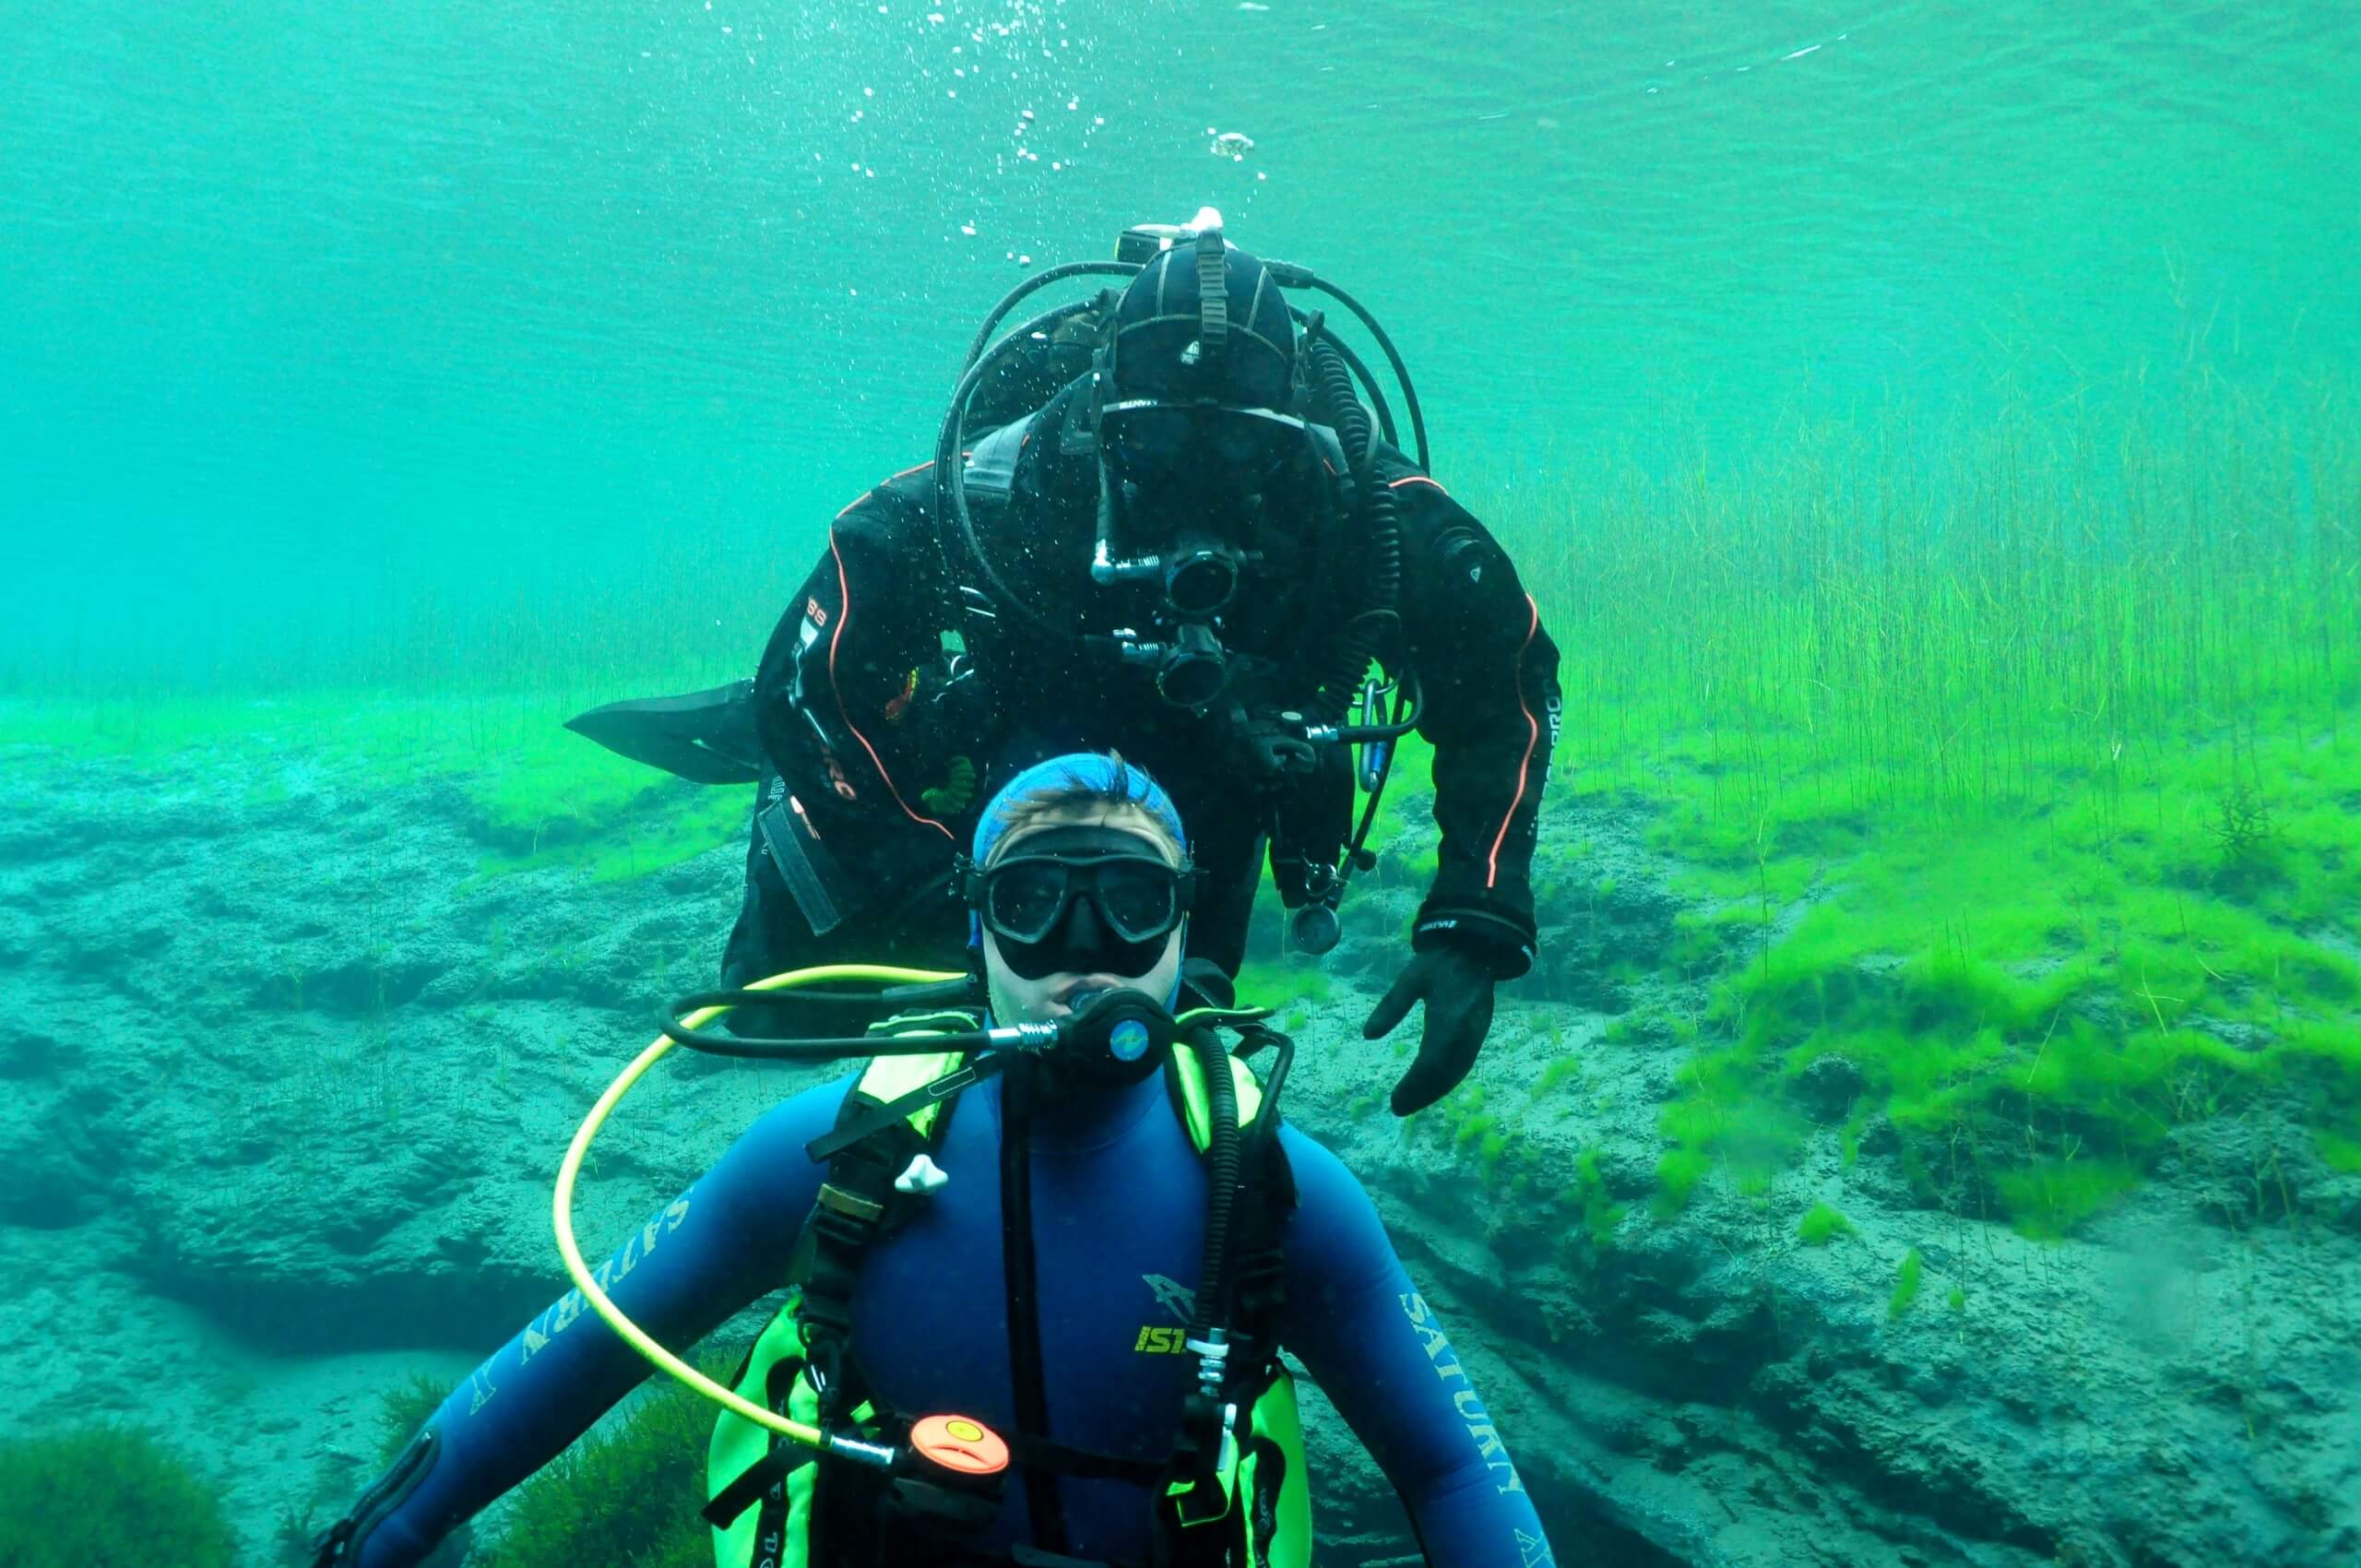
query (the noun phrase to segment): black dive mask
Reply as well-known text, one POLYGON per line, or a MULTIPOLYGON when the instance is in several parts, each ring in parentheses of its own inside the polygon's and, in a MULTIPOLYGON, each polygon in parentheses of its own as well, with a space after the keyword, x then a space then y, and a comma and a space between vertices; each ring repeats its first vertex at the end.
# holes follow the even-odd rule
POLYGON ((1056 972, 1101 973, 1128 978, 1145 975, 1162 958, 1169 934, 1182 922, 1193 899, 1196 875, 1192 865, 1172 866, 1138 833, 1102 826, 1074 824, 1028 833, 1011 851, 985 868, 963 861, 960 883, 965 898, 984 929, 993 932, 1002 959, 1020 977, 1036 980, 1056 972))
POLYGON ((1092 576, 1101 583, 1157 579, 1168 609, 1184 619, 1205 620, 1218 615, 1235 597, 1240 578, 1259 563, 1256 537, 1273 495, 1281 493, 1311 448, 1303 422, 1265 409, 1138 399, 1108 404, 1099 416, 1098 434, 1107 484, 1114 490, 1092 576))
POLYGON ((1272 410, 1208 403, 1174 403, 1149 398, 1110 402, 1100 411, 1098 435, 1114 477, 1150 493, 1200 493, 1262 494, 1276 487, 1309 447, 1304 422, 1272 410))
POLYGON ((1217 698, 1230 678, 1230 660, 1216 628, 1250 573, 1266 570, 1264 547, 1280 540, 1264 537, 1274 501, 1294 484, 1314 449, 1304 422, 1264 407, 1138 398, 1109 403, 1098 411, 1097 433, 1102 469, 1099 527, 1090 575, 1101 586, 1153 582, 1162 601, 1162 634, 1116 633, 1123 661, 1154 671, 1159 693, 1178 707, 1197 710, 1217 698))

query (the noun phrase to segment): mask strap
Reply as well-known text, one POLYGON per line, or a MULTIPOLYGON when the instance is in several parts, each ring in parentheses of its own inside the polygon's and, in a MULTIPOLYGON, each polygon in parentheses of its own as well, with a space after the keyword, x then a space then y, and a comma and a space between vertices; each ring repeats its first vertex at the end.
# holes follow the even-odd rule
POLYGON ((1198 374, 1213 386, 1221 386, 1228 347, 1228 317, 1226 279, 1226 243, 1218 227, 1203 231, 1198 234, 1196 260, 1200 298, 1200 351, 1198 374))

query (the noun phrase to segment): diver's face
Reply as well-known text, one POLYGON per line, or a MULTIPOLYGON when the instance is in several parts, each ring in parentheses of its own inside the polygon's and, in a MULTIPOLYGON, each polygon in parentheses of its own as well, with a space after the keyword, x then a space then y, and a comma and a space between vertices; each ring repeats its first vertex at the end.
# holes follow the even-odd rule
MULTIPOLYGON (((1161 1003, 1172 995, 1179 979, 1186 919, 1163 939, 1156 959, 1142 974, 1114 974, 1106 970, 1060 967, 1032 979, 1017 972, 1002 951, 997 934, 986 929, 981 939, 992 1018, 1002 1025, 1057 1021, 1072 1014, 1071 998, 1086 992, 1133 988, 1161 1003)), ((1008 835, 996 846, 989 862, 995 865, 1036 835, 1054 828, 1080 825, 1117 830, 1140 839, 1148 851, 1174 867, 1180 863, 1179 849, 1151 816, 1135 807, 1125 806, 1104 812, 1083 812, 1043 819, 1008 835)))

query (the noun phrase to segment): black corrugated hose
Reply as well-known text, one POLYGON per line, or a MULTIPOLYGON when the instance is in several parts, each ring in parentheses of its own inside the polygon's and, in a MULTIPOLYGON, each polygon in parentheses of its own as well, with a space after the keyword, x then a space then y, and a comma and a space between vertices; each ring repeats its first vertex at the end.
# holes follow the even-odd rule
POLYGON ((1323 414, 1339 436, 1360 500, 1359 512, 1366 547, 1368 599, 1329 644, 1313 698, 1314 718, 1324 724, 1344 724, 1370 663, 1378 657, 1378 624, 1396 614, 1401 577, 1401 544, 1396 503, 1392 490, 1379 481, 1373 457, 1370 418, 1358 398, 1348 366, 1324 336, 1314 331, 1309 349, 1323 414))
POLYGON ((1212 1115, 1207 1157, 1210 1193, 1204 1257, 1191 1337, 1202 1340, 1216 1324, 1227 1326, 1235 1272, 1228 1239, 1234 1213, 1240 1161, 1236 1091, 1228 1054, 1213 1028, 1196 1031, 1192 1041, 1204 1078, 1212 1115))

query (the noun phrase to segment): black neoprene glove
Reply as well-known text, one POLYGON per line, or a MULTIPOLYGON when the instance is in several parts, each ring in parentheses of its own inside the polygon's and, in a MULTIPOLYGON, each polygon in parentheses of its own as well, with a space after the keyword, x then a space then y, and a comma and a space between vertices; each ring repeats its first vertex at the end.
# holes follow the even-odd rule
POLYGON ((1396 1116, 1406 1116, 1430 1106, 1454 1088, 1469 1072, 1485 1039, 1493 1016, 1495 980, 1492 966, 1464 946, 1441 943, 1416 953, 1364 1024, 1365 1039, 1382 1039, 1406 1018, 1413 1004, 1424 1002, 1423 1037, 1415 1061, 1393 1091, 1390 1106, 1396 1116))

